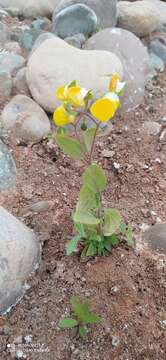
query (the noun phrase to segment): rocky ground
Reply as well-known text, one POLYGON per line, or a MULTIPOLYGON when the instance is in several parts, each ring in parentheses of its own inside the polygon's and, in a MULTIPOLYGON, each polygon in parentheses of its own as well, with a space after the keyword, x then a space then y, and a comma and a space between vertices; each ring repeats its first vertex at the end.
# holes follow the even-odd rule
MULTIPOLYGON (((50 7, 45 7, 38 1, 34 9, 36 16, 32 19, 28 12, 29 7, 22 8, 21 3, 17 0, 16 7, 0 11, 0 25, 2 49, 0 53, 0 103, 1 111, 0 146, 0 306, 0 360, 15 359, 40 360, 166 360, 166 171, 166 72, 164 68, 166 49, 164 19, 162 30, 156 31, 160 23, 158 13, 149 18, 148 26, 143 17, 150 11, 146 4, 142 15, 137 16, 140 24, 133 22, 123 4, 119 4, 121 11, 118 21, 122 29, 116 28, 99 31, 88 40, 90 32, 96 28, 100 15, 102 27, 117 25, 116 10, 116 1, 109 0, 111 19, 105 9, 100 12, 99 1, 84 0, 83 3, 90 5, 91 21, 84 26, 84 22, 77 22, 83 32, 85 28, 88 33, 74 36, 63 31, 70 28, 63 24, 60 14, 66 0, 57 5, 57 1, 51 0, 50 7), (71 215, 75 206, 81 183, 82 168, 79 163, 73 161, 62 153, 56 144, 46 140, 45 136, 52 130, 51 113, 56 103, 54 93, 59 81, 64 82, 69 72, 73 81, 74 71, 82 81, 98 83, 100 92, 107 81, 104 76, 108 66, 121 72, 123 67, 126 83, 126 93, 121 112, 112 122, 106 135, 98 138, 95 156, 107 174, 108 184, 103 197, 105 205, 116 207, 133 229, 135 247, 131 249, 124 245, 113 250, 107 258, 91 258, 84 262, 80 260, 79 250, 69 257, 66 256, 66 244, 71 237, 73 230, 71 215), (70 302, 71 295, 77 295, 81 298, 89 300, 93 311, 102 317, 101 325, 90 327, 87 337, 82 340, 75 336, 74 331, 59 329, 58 322, 64 316, 71 315, 70 302), (72 62, 75 47, 69 49, 63 41, 53 35, 58 31, 59 36, 66 39, 69 44, 83 49, 75 66, 72 62), (86 49, 101 51, 93 58, 94 64, 91 68, 92 52, 86 56, 86 49), (41 247, 41 260, 36 272, 28 277, 29 271, 37 267, 41 247), (19 300, 6 314, 5 311, 19 295, 19 300), (89 59, 86 68, 91 74, 91 78, 85 70, 83 58, 89 59), (99 61, 103 81, 98 82, 99 61), (115 55, 106 53, 103 61, 103 50, 110 52, 114 51, 115 55), (149 46, 150 59, 143 43, 149 46), (26 284, 23 290, 20 286, 26 278, 26 284), (52 22, 50 18, 56 4, 52 22), (112 42, 107 41, 111 33, 112 42), (143 41, 134 35, 144 37, 143 41), (128 27, 126 31, 126 16, 128 27), (136 110, 130 110, 137 105, 136 110), (4 214, 4 208, 9 212, 4 214), (61 52, 62 57, 56 56, 61 52)), ((160 0, 158 8, 161 17, 165 8, 160 0)))

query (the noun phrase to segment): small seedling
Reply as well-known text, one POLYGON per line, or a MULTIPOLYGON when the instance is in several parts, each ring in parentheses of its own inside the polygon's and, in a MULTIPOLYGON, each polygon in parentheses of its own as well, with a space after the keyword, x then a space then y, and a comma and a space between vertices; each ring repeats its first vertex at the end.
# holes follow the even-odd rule
POLYGON ((67 328, 71 329, 72 328, 76 328, 78 333, 80 337, 84 337, 87 334, 88 330, 88 325, 98 324, 100 323, 102 319, 97 315, 91 312, 90 313, 89 304, 87 301, 81 301, 78 297, 74 296, 72 296, 70 300, 71 308, 72 308, 73 316, 72 318, 65 318, 60 320, 58 326, 63 329, 67 328))

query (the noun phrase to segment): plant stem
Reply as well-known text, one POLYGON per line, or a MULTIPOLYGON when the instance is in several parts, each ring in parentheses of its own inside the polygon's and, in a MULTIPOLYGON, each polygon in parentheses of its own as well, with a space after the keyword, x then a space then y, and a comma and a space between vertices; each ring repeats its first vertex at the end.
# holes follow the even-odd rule
POLYGON ((93 140, 90 152, 89 160, 89 164, 93 163, 92 162, 93 156, 95 145, 96 138, 98 130, 100 126, 100 125, 101 124, 97 123, 95 131, 93 140))

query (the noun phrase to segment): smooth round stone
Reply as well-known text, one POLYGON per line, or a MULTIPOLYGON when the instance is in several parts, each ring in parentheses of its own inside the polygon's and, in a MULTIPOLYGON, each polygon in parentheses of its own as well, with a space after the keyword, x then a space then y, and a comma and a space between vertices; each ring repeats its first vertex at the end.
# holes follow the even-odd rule
POLYGON ((10 74, 10 73, 3 71, 1 72, 0 73, 0 96, 1 102, 6 102, 4 101, 8 100, 9 96, 11 95, 13 83, 12 78, 10 74))
POLYGON ((32 28, 38 30, 49 31, 51 29, 51 25, 52 25, 50 20, 46 18, 44 19, 37 19, 32 22, 31 27, 32 28))
POLYGON ((156 70, 160 71, 160 72, 164 71, 164 66, 165 68, 163 60, 158 56, 152 52, 150 52, 150 60, 152 67, 156 70))
POLYGON ((6 41, 9 41, 10 38, 8 29, 6 25, 4 23, 0 22, 0 44, 5 44, 6 41))
POLYGON ((0 277, 0 314, 2 314, 9 310, 13 306, 18 302, 24 293, 24 284, 28 277, 36 268, 40 260, 40 245, 33 232, 21 222, 12 215, 6 210, 4 208, 0 207, 0 277))
POLYGON ((35 142, 40 140, 50 132, 50 123, 48 118, 46 114, 41 107, 37 104, 30 98, 25 95, 16 95, 5 107, 3 111, 2 110, 1 120, 3 127, 7 130, 12 131, 16 138, 27 143, 35 142))
POLYGON ((55 91, 58 87, 68 83, 74 80, 77 80, 78 84, 88 90, 93 89, 94 96, 98 97, 102 96, 108 91, 109 81, 109 75, 116 72, 123 76, 123 67, 118 57, 112 53, 104 51, 91 51, 81 50, 69 45, 64 41, 57 37, 45 41, 33 52, 28 61, 27 70, 27 82, 33 98, 46 110, 50 112, 54 111, 59 102, 55 97, 55 91), (42 64, 40 65, 42 58, 42 64))
POLYGON ((88 37, 89 36, 96 31, 98 25, 98 21, 97 17, 95 13, 92 9, 87 6, 83 4, 76 4, 68 7, 62 10, 54 17, 53 22, 53 33, 63 39, 67 37, 72 36, 78 33, 81 33, 88 37))
POLYGON ((49 39, 55 38, 55 35, 53 33, 47 32, 43 32, 43 34, 42 32, 36 40, 33 46, 29 56, 45 41, 49 39))
POLYGON ((160 15, 160 14, 157 7, 154 3, 144 0, 131 2, 127 1, 120 1, 117 6, 118 8, 118 26, 132 32, 139 37, 144 37, 149 35, 153 32, 159 29, 161 24, 160 15))
POLYGON ((90 50, 104 50, 112 52, 116 54, 121 61, 124 69, 124 81, 126 81, 126 85, 124 91, 124 96, 122 99, 122 105, 121 112, 125 111, 129 111, 133 109, 140 104, 143 100, 145 88, 146 78, 151 72, 151 68, 149 55, 146 49, 138 37, 137 37, 132 33, 124 29, 116 28, 109 28, 101 31, 93 35, 92 37, 88 39, 84 46, 85 49, 90 50))
POLYGON ((21 55, 22 53, 21 47, 20 46, 18 42, 14 41, 12 41, 5 43, 5 46, 4 46, 6 50, 9 50, 7 51, 12 52, 16 54, 21 55))
POLYGON ((162 38, 157 38, 153 40, 152 40, 149 47, 150 51, 151 51, 157 55, 157 56, 163 60, 164 64, 166 64, 166 37, 164 42, 162 38))
POLYGON ((16 16, 20 15, 26 18, 30 17, 31 18, 35 18, 40 16, 43 17, 51 17, 52 14, 55 7, 59 2, 59 0, 25 0, 27 1, 19 0, 0 0, 0 6, 2 6, 6 11, 9 9, 13 9, 12 11, 14 16, 18 17, 16 16), (17 12, 16 10, 18 10, 18 14, 17 12))
POLYGON ((6 190, 15 185, 16 181, 16 166, 12 156, 6 145, 0 140, 0 191, 6 190))
POLYGON ((26 67, 25 67, 21 69, 17 72, 17 73, 15 77, 13 83, 14 81, 14 86, 19 94, 24 94, 29 95, 29 90, 26 79, 26 67))
POLYGON ((86 5, 94 11, 97 16, 98 20, 99 23, 101 28, 104 28, 116 26, 117 20, 117 0, 67 0, 60 0, 55 8, 53 15, 53 21, 57 14, 62 10, 72 5, 80 3, 86 5))
POLYGON ((146 231, 145 232, 143 235, 143 241, 148 244, 151 249, 156 250, 157 250, 162 253, 166 254, 166 224, 156 224, 146 231))
POLYGON ((30 28, 32 29, 26 30, 25 31, 23 35, 22 42, 23 47, 27 50, 30 51, 32 48, 36 40, 40 35, 42 32, 42 30, 40 29, 30 28))
POLYGON ((21 56, 13 53, 9 53, 8 52, 4 53, 0 53, 0 72, 3 71, 5 71, 11 73, 11 74, 17 70, 24 66, 25 62, 25 59, 21 56))

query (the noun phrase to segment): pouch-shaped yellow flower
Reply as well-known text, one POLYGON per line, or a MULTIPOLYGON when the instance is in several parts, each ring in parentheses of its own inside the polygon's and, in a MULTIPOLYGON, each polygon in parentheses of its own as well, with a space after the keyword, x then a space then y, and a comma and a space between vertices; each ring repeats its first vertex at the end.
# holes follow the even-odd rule
POLYGON ((63 101, 67 101, 67 95, 68 87, 66 86, 61 86, 63 87, 59 87, 56 91, 56 97, 59 99, 57 100, 63 101))
POLYGON ((102 122, 108 122, 114 115, 117 109, 117 106, 115 102, 110 100, 106 98, 102 98, 93 103, 93 104, 90 109, 91 114, 97 119, 102 122))
POLYGON ((58 107, 55 111, 53 115, 53 120, 56 125, 60 127, 74 122, 75 118, 75 116, 68 113, 63 106, 59 106, 61 107, 58 107))
POLYGON ((84 100, 88 92, 87 90, 78 86, 72 86, 74 87, 69 87, 67 91, 67 95, 68 99, 74 107, 80 107, 85 106, 85 100, 84 100))

